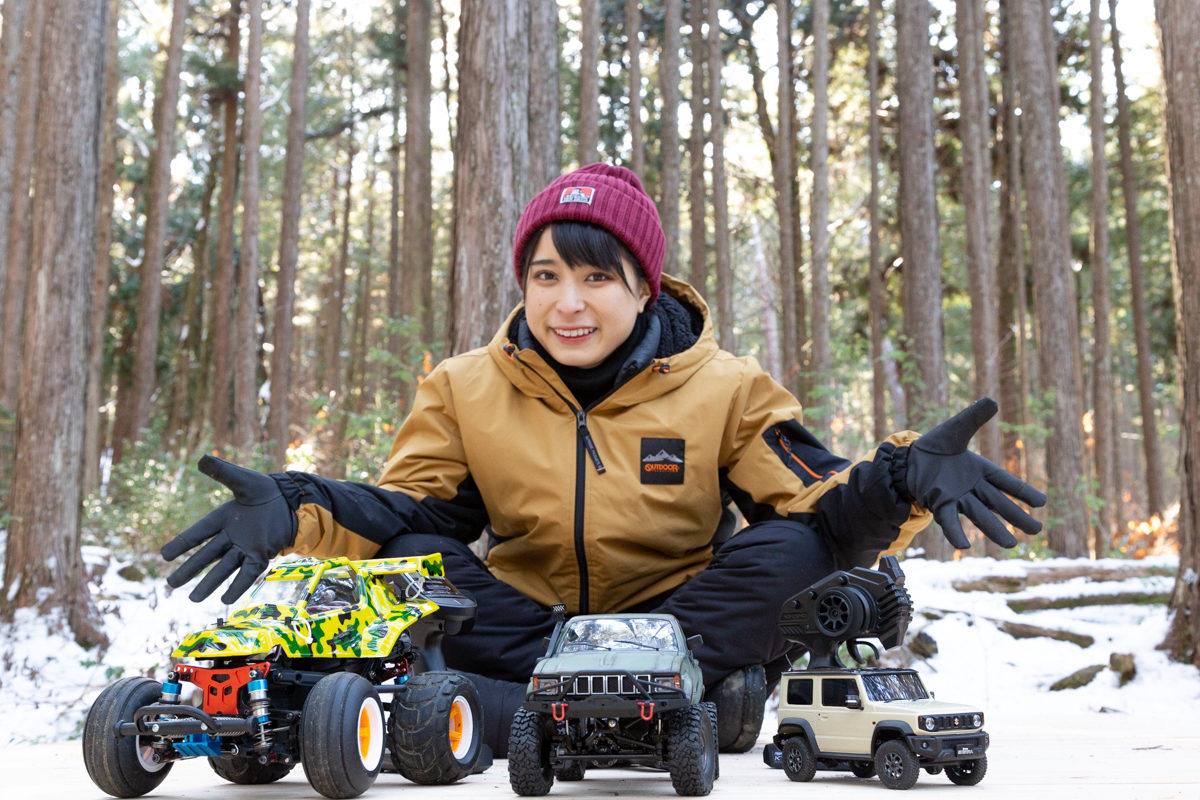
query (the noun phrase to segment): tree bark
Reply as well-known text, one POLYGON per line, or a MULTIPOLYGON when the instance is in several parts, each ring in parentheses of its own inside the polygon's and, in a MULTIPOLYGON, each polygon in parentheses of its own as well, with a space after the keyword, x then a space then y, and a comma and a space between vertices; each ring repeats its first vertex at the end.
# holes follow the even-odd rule
POLYGON ((17 138, 17 123, 22 75, 22 55, 25 39, 27 9, 30 5, 28 0, 5 0, 3 8, 3 29, 0 35, 0 307, 2 307, 4 287, 7 273, 7 244, 14 187, 14 160, 17 138))
POLYGON ((735 349, 733 329, 733 274, 731 270, 727 189, 724 150, 724 87, 722 75, 725 60, 718 17, 718 1, 710 0, 707 5, 708 35, 708 63, 710 130, 709 137, 712 143, 712 192, 716 302, 719 343, 722 348, 731 352, 735 349))
MULTIPOLYGON (((402 316, 421 321, 421 346, 428 346, 433 340, 432 273, 432 252, 433 244, 430 123, 431 91, 430 62, 431 8, 429 0, 411 0, 408 4, 405 158, 404 177, 404 234, 402 272, 402 316)), ((402 343, 402 356, 407 348, 402 343)))
POLYGON ((1165 97, 1173 281, 1175 286, 1180 397, 1180 503, 1179 526, 1180 565, 1171 601, 1172 619, 1166 644, 1175 658, 1200 666, 1200 585, 1195 576, 1200 566, 1200 223, 1200 103, 1200 8, 1187 0, 1155 0, 1165 97))
POLYGON ((599 77, 598 72, 600 33, 600 23, 599 0, 581 0, 581 51, 579 84, 580 100, 579 125, 579 164, 584 165, 599 161, 599 77))
POLYGON ((375 250, 375 224, 377 143, 371 150, 370 169, 365 187, 367 215, 364 250, 360 263, 356 293, 355 328, 351 364, 347 374, 347 385, 353 393, 352 407, 355 414, 362 414, 366 403, 368 335, 371 310, 371 281, 375 250))
MULTIPOLYGON (((390 152, 389 174, 391 195, 390 203, 388 266, 387 312, 388 326, 388 351, 398 364, 403 358, 402 336, 399 327, 404 315, 403 285, 404 275, 400 251, 401 229, 401 159, 402 137, 400 131, 400 112, 403 92, 400 76, 400 69, 397 65, 393 77, 393 136, 390 152)), ((408 402, 406 387, 398 366, 394 365, 387 381, 389 392, 401 406, 406 406, 408 402)))
POLYGON ((812 310, 811 374, 808 385, 811 403, 815 399, 820 414, 806 416, 806 421, 823 434, 828 428, 832 385, 830 379, 831 362, 829 280, 829 177, 828 168, 829 152, 828 129, 829 104, 828 95, 830 56, 829 33, 830 0, 813 0, 813 63, 809 79, 813 96, 813 107, 810 160, 813 177, 813 184, 810 211, 812 310))
POLYGON ((18 400, 18 386, 21 368, 22 327, 27 300, 26 293, 29 272, 31 211, 33 200, 31 191, 39 97, 46 2, 35 2, 32 11, 26 15, 26 42, 22 54, 21 87, 16 125, 16 142, 13 160, 13 184, 7 246, 7 269, 2 322, 0 326, 0 405, 15 412, 18 400))
POLYGON ((263 441, 258 411, 258 366, 261 361, 257 328, 258 313, 260 154, 262 135, 261 91, 263 22, 262 17, 262 0, 248 0, 248 58, 245 78, 243 107, 244 175, 242 206, 243 212, 236 325, 236 345, 234 349, 234 406, 235 444, 246 450, 263 441))
POLYGON ((629 122, 631 137, 631 156, 630 167, 642 181, 645 177, 645 158, 644 129, 641 115, 642 107, 640 54, 641 50, 640 34, 642 27, 641 4, 639 0, 626 0, 625 8, 627 45, 629 61, 629 122))
POLYGON ((11 521, 8 534, 3 596, 7 619, 17 607, 63 608, 78 642, 86 648, 105 642, 92 608, 80 552, 81 486, 88 348, 90 293, 95 265, 98 178, 108 0, 53 0, 45 4, 46 59, 41 78, 35 154, 36 191, 32 209, 31 286, 28 321, 24 331, 21 395, 17 423, 17 462, 10 500, 11 521))
POLYGON ((297 0, 296 21, 289 101, 290 107, 287 132, 287 145, 281 216, 279 266, 274 314, 271 369, 271 402, 267 422, 267 434, 274 463, 281 469, 286 461, 286 449, 290 440, 288 404, 290 399, 294 332, 295 282, 298 258, 299 224, 302 202, 309 43, 308 39, 310 0, 297 0))
POLYGON ((1101 0, 1091 0, 1089 23, 1090 98, 1089 105, 1092 153, 1091 164, 1091 261, 1093 284, 1093 383, 1094 389, 1093 428, 1095 468, 1100 502, 1099 524, 1094 533, 1093 552, 1098 559, 1107 554, 1114 529, 1113 525, 1116 496, 1113 481, 1114 448, 1112 353, 1110 326, 1108 219, 1108 186, 1106 154, 1107 130, 1104 117, 1103 58, 1103 25, 1100 16, 1101 0))
MULTIPOLYGON (((993 177, 991 161, 989 103, 984 51, 985 26, 983 0, 957 0, 956 37, 958 42, 960 111, 959 127, 962 144, 962 189, 966 226, 966 250, 971 308, 971 339, 974 369, 974 386, 976 397, 997 397, 999 393, 997 333, 998 328, 996 267, 993 254, 991 185, 993 177)), ((994 420, 987 423, 974 438, 978 452, 995 464, 1002 460, 999 422, 994 420)))
POLYGON ((530 48, 529 111, 528 115, 530 163, 529 191, 535 195, 561 174, 559 51, 559 27, 558 8, 555 0, 530 0, 530 48))
POLYGON ((135 441, 149 425, 151 397, 156 384, 157 349, 162 298, 162 271, 164 266, 166 227, 169 205, 171 164, 174 154, 183 48, 188 12, 188 0, 174 0, 166 63, 156 91, 163 98, 154 105, 158 113, 155 123, 155 148, 150 158, 151 167, 147 198, 147 213, 141 264, 139 270, 138 318, 134 346, 133 387, 132 397, 134 430, 130 433, 135 441))
POLYGON ((692 66, 690 108, 692 120, 689 141, 690 282, 703 299, 707 300, 707 261, 704 156, 705 143, 704 126, 705 93, 704 88, 704 63, 706 57, 702 27, 704 19, 703 1, 691 0, 689 19, 691 29, 691 60, 692 66))
POLYGON ((1142 444, 1146 467, 1147 507, 1149 514, 1162 514, 1165 508, 1162 471, 1151 365, 1152 354, 1150 348, 1140 241, 1141 227, 1137 204, 1138 190, 1131 140, 1130 112, 1123 72, 1123 59, 1116 19, 1116 0, 1109 0, 1111 36, 1116 84, 1118 134, 1125 215, 1125 229, 1131 289, 1131 300, 1137 358, 1139 404, 1142 418, 1142 444))
POLYGON ((1049 436, 1045 447, 1049 502, 1048 516, 1055 521, 1046 535, 1049 546, 1065 557, 1084 557, 1088 554, 1087 513, 1083 483, 1084 468, 1079 400, 1075 378, 1071 315, 1063 311, 1072 308, 1073 288, 1070 278, 1068 234, 1061 211, 1066 202, 1058 194, 1065 186, 1064 163, 1057 144, 1058 100, 1051 92, 1058 86, 1046 79, 1046 11, 1040 0, 1015 0, 1013 21, 1021 90, 1023 175, 1027 200, 1032 263, 1036 265, 1034 275, 1038 333, 1039 378, 1043 392, 1053 394, 1049 436))
POLYGON ((347 160, 344 175, 344 198, 340 224, 341 232, 338 260, 331 266, 329 302, 327 308, 325 375, 323 389, 338 407, 343 404, 343 389, 341 361, 342 339, 342 323, 345 311, 346 293, 346 280, 349 263, 350 216, 352 205, 352 191, 353 163, 357 153, 353 128, 347 132, 347 160))
POLYGON ((886 411, 886 380, 883 353, 883 332, 884 288, 880 251, 881 223, 879 205, 880 136, 879 103, 878 18, 881 12, 881 0, 870 0, 868 15, 869 146, 870 193, 869 201, 870 232, 868 273, 870 328, 871 335, 870 350, 873 377, 872 386, 873 432, 875 441, 882 442, 888 434, 886 411))
POLYGON ((792 0, 776 0, 777 16, 779 87, 775 189, 777 209, 779 213, 779 278, 781 315, 780 336, 781 382, 790 391, 798 395, 799 364, 796 353, 796 293, 797 271, 794 256, 794 217, 792 185, 796 169, 792 159, 794 135, 792 126, 794 104, 793 91, 791 27, 792 0))
MULTIPOLYGON (((914 0, 897 4, 897 74, 904 77, 899 81, 900 219, 903 265, 903 311, 909 363, 904 371, 909 425, 918 429, 928 429, 946 412, 948 392, 942 324, 941 260, 936 193, 936 160, 934 127, 932 51, 929 42, 930 7, 927 0, 914 0)), ((927 557, 948 561, 953 551, 940 530, 933 526, 918 536, 917 542, 925 549, 927 557)))
POLYGON ((666 242, 663 271, 671 275, 678 275, 679 199, 680 171, 680 147, 678 123, 678 108, 680 101, 680 58, 682 15, 681 0, 663 0, 664 32, 659 63, 660 88, 662 99, 661 126, 661 148, 662 166, 660 190, 659 211, 666 242))
POLYGON ((99 489, 101 484, 100 455, 104 442, 104 419, 99 411, 106 387, 102 386, 111 263, 112 227, 117 154, 117 93, 121 76, 118 52, 118 24, 122 0, 109 0, 105 57, 104 115, 101 129, 95 264, 92 284, 87 385, 85 400, 85 430, 84 434, 82 492, 85 497, 99 489))
MULTIPOLYGON (((237 132, 238 122, 238 92, 236 88, 228 88, 223 101, 224 127, 221 184, 218 208, 217 265, 214 281, 214 309, 212 331, 213 347, 212 420, 214 443, 221 448, 230 442, 230 387, 232 376, 232 352, 231 319, 234 296, 233 285, 234 220, 237 198, 239 143, 237 132)), ((231 75, 237 74, 239 61, 241 0, 233 0, 226 19, 227 30, 223 68, 231 75)))

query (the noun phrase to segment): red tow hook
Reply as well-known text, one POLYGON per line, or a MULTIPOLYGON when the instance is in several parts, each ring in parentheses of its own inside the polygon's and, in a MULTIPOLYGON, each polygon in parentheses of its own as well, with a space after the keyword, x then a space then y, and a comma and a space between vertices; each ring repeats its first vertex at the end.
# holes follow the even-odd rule
POLYGON ((566 716, 568 705, 568 703, 565 702, 561 703, 551 703, 552 716, 554 720, 560 722, 564 720, 566 716))
POLYGON ((654 702, 639 701, 638 704, 640 718, 645 721, 649 721, 653 718, 654 712, 654 702))

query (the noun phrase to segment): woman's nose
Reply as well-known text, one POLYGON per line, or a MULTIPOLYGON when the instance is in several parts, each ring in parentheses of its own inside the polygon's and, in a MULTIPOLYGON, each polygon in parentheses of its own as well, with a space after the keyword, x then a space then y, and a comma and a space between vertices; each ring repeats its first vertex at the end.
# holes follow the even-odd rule
POLYGON ((584 306, 581 295, 577 288, 568 282, 562 288, 557 299, 556 305, 559 311, 569 313, 575 313, 582 310, 584 306))

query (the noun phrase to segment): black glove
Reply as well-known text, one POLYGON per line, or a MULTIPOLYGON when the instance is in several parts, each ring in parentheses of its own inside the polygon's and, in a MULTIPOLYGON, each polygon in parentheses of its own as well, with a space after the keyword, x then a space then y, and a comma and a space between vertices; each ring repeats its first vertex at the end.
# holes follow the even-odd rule
POLYGON ((957 514, 963 513, 990 539, 1005 548, 1015 547, 1019 543, 992 511, 997 513, 1015 527, 1030 535, 1039 533, 1043 525, 1009 499, 1008 494, 1035 508, 1045 505, 1046 495, 1030 486, 992 462, 967 450, 970 439, 997 411, 997 404, 991 398, 983 398, 921 437, 908 448, 907 462, 902 482, 896 481, 902 498, 930 511, 952 545, 959 550, 970 546, 957 514))
POLYGON ((274 478, 205 454, 197 464, 201 472, 228 487, 234 493, 234 499, 223 504, 164 545, 160 552, 167 561, 171 561, 207 540, 206 544, 167 578, 168 585, 178 588, 190 581, 209 564, 219 561, 190 593, 189 598, 196 602, 204 600, 240 566, 242 570, 222 595, 222 603, 230 604, 248 589, 267 567, 270 560, 294 542, 298 521, 274 478))

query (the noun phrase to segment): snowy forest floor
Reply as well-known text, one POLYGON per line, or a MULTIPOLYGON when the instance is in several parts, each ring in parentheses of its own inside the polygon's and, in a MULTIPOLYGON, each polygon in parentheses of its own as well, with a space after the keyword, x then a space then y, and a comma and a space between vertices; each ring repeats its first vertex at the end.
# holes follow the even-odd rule
MULTIPOLYGON (((1200 714, 1200 671, 1169 661, 1157 647, 1167 627, 1167 608, 1160 604, 1093 605, 1018 613, 1009 605, 1038 598, 1066 598, 1134 592, 1162 595, 1170 592, 1173 580, 1168 574, 1125 577, 1105 570, 1174 571, 1176 560, 1164 557, 1133 561, 1001 561, 971 559, 942 563, 910 558, 902 564, 916 608, 908 645, 884 656, 890 662, 911 663, 940 699, 970 703, 986 709, 995 750, 985 787, 1003 775, 1015 791, 1037 763, 1063 761, 1064 787, 1090 785, 1089 799, 1098 785, 1126 789, 1110 796, 1132 797, 1131 784, 1156 787, 1154 797, 1174 797, 1177 790, 1197 796, 1197 776, 1178 765, 1200 757, 1200 738, 1192 723, 1200 714), (1017 639, 1001 630, 1005 623, 1019 623, 1093 638, 1091 646, 1039 637, 1017 639), (1052 683, 1088 666, 1104 666, 1089 685, 1051 692, 1052 683), (1137 675, 1125 685, 1108 666, 1111 654, 1133 654, 1137 675), (1051 569, 1061 576, 1066 569, 1088 571, 1096 576, 1036 584, 1051 569), (980 581, 1009 591, 961 591, 953 585, 980 581), (1136 775, 1114 772, 1118 764, 1145 764, 1136 775), (1004 759, 1014 759, 1013 770, 1003 768, 1004 759)), ((61 796, 93 796, 75 744, 89 705, 105 685, 124 675, 165 676, 169 652, 188 631, 209 625, 230 610, 215 598, 194 605, 183 591, 171 592, 161 579, 130 580, 118 574, 126 567, 100 548, 85 548, 85 558, 96 577, 92 589, 111 643, 105 652, 81 650, 59 618, 20 613, 13 623, 0 626, 0 770, 13 775, 22 759, 57 761, 56 752, 67 757, 61 796), (79 794, 67 790, 81 778, 79 794)), ((747 780, 788 783, 781 773, 764 770, 758 747, 750 755, 722 758, 723 771, 747 769, 747 780)), ((608 778, 586 781, 587 794, 627 794, 634 788, 615 772, 608 778)), ((298 774, 271 797, 311 792, 298 774)), ((498 767, 477 779, 480 789, 495 783, 508 789, 498 767)), ((817 782, 831 788, 854 780, 822 772, 817 782)), ((761 740, 773 733, 775 717, 770 703, 761 740)), ((943 777, 923 776, 919 785, 951 786, 943 777)), ((644 784, 648 794, 670 793, 669 784, 644 784)), ((190 792, 174 775, 162 789, 190 792)), ((196 765, 182 764, 181 772, 201 774, 196 765)), ((396 776, 384 776, 382 783, 405 783, 396 776)))

